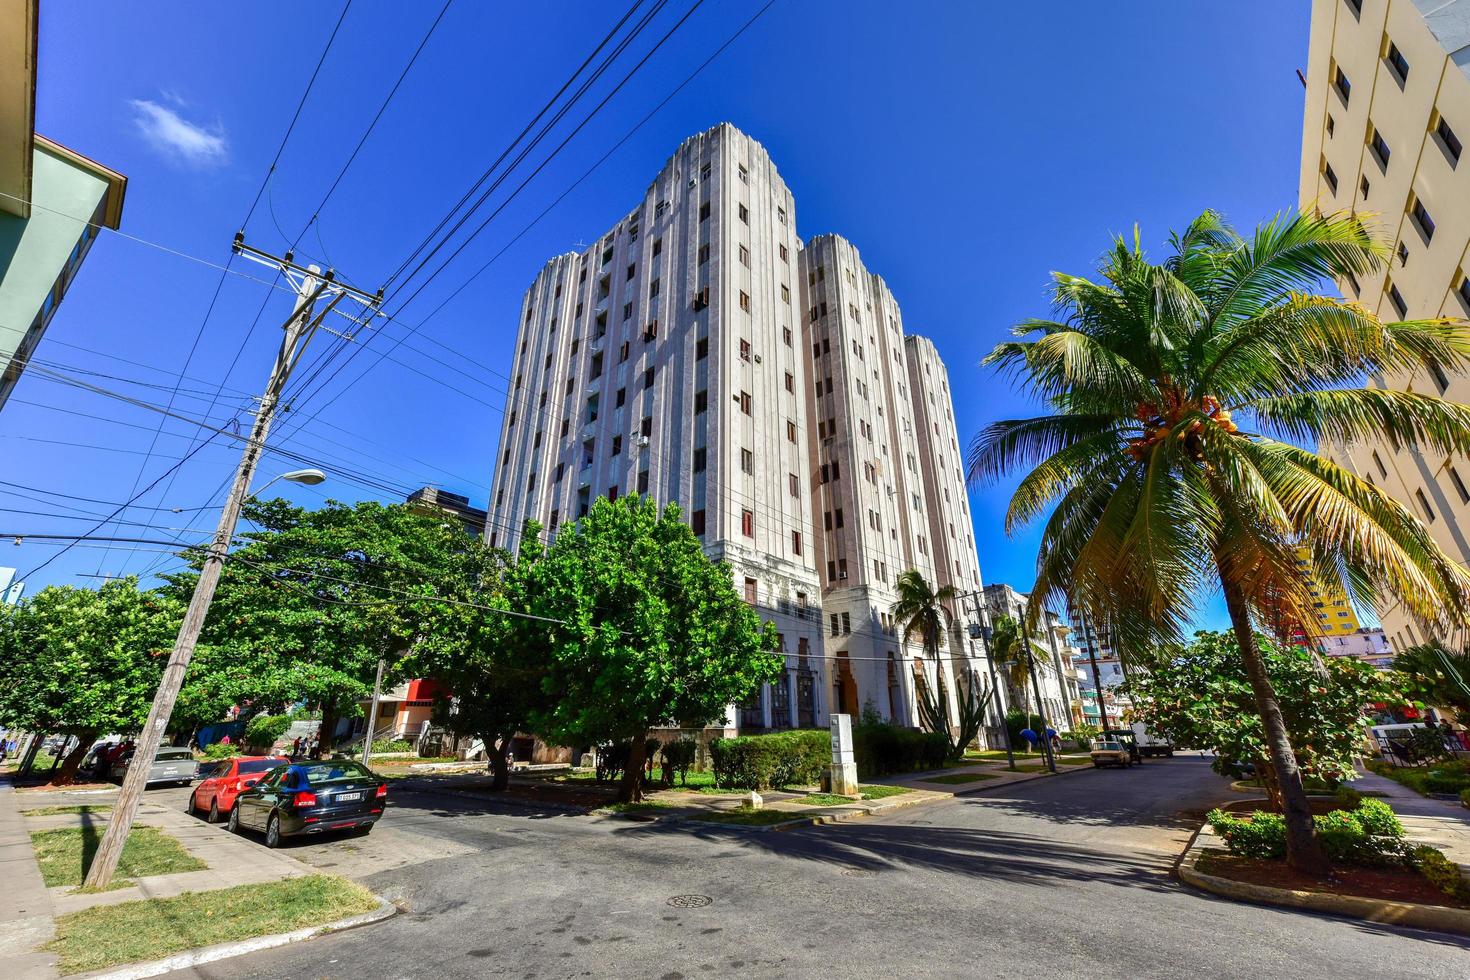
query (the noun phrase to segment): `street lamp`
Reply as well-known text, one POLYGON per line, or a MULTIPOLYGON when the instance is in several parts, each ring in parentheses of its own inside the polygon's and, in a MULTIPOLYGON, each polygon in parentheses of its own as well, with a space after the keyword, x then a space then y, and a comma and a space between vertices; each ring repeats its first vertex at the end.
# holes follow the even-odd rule
POLYGON ((326 480, 326 475, 322 470, 314 468, 307 468, 283 473, 273 478, 248 496, 252 498, 262 493, 276 482, 283 480, 310 486, 314 486, 320 484, 326 480))

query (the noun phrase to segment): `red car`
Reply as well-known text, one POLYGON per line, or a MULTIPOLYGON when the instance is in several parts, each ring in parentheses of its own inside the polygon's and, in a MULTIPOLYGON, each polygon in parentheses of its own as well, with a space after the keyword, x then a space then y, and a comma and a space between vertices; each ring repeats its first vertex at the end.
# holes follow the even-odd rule
POLYGON ((191 814, 207 809, 207 822, 215 823, 226 817, 234 806, 239 792, 255 784, 271 770, 289 763, 289 759, 282 757, 241 756, 218 762, 203 764, 197 776, 197 781, 187 807, 191 814))

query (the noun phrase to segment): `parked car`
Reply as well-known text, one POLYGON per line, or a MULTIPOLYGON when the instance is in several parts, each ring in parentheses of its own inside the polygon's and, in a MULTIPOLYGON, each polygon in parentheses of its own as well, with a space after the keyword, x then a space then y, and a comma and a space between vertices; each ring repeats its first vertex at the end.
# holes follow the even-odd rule
POLYGON ((1174 747, 1168 739, 1153 734, 1143 722, 1134 722, 1131 726, 1142 757, 1172 757, 1174 753, 1174 747))
MULTIPOLYGON (((187 748, 169 747, 165 746, 158 750, 148 772, 147 785, 152 786, 166 783, 188 785, 193 782, 197 768, 192 751, 187 748)), ((123 782, 135 756, 133 752, 128 752, 112 765, 110 775, 113 781, 123 782)))
POLYGON ((1133 761, 1129 748, 1119 741, 1107 739, 1098 739, 1093 742, 1090 754, 1094 768, 1100 768, 1106 765, 1127 768, 1133 766, 1133 761))
POLYGON ((381 816, 387 803, 387 782, 360 764, 347 759, 289 764, 272 770, 253 786, 239 793, 230 814, 228 828, 234 833, 246 828, 265 832, 265 845, 275 849, 285 837, 348 829, 366 835, 381 816))
POLYGON ((1131 762, 1135 764, 1142 764, 1143 756, 1135 732, 1131 729, 1103 730, 1098 737, 1102 740, 1119 742, 1129 751, 1131 762))
POLYGON ((186 810, 191 813, 207 811, 207 822, 216 823, 225 818, 233 808, 240 792, 256 784, 271 770, 289 763, 288 758, 271 756, 243 756, 201 765, 196 776, 198 782, 190 796, 186 810))

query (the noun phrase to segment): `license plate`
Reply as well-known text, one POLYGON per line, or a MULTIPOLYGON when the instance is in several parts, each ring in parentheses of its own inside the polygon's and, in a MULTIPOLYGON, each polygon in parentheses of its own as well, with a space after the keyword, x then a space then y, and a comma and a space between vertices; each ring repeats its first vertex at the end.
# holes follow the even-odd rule
POLYGON ((352 792, 348 793, 339 793, 336 798, 337 802, 348 802, 359 801, 363 799, 363 792, 352 792))

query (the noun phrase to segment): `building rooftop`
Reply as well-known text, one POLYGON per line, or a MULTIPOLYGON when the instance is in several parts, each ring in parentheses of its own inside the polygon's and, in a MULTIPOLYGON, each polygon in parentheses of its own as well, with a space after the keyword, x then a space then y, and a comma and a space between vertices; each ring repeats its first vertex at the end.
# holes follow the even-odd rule
POLYGON ((1470 79, 1470 0, 1412 0, 1431 31, 1454 63, 1470 79))

